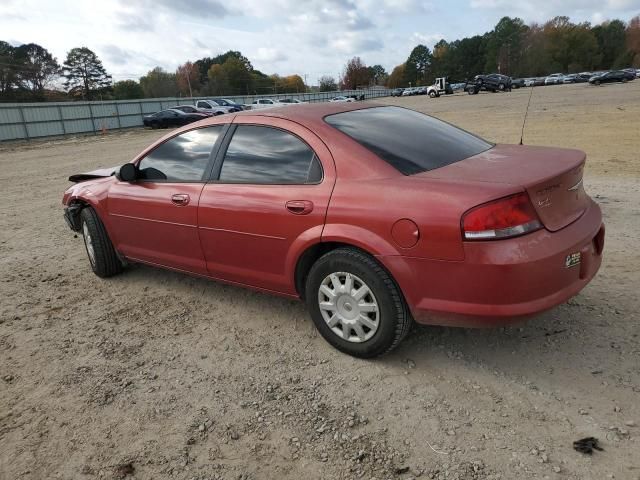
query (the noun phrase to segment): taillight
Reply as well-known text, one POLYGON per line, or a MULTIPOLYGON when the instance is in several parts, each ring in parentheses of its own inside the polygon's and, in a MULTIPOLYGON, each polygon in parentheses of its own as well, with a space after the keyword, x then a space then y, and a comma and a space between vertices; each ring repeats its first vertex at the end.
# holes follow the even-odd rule
POLYGON ((462 230, 465 239, 470 240, 497 239, 517 236, 540 229, 542 226, 527 194, 523 192, 518 194, 487 203, 474 208, 465 213, 462 218, 462 230))

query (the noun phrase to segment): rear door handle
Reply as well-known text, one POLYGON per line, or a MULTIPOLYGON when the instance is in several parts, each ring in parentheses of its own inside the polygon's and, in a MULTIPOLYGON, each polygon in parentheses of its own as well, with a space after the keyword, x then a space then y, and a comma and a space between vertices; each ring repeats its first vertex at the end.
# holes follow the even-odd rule
POLYGON ((313 202, 305 200, 291 200, 286 202, 286 207, 289 212, 296 215, 305 215, 311 213, 313 209, 313 202))
POLYGON ((190 199, 189 195, 187 194, 173 194, 171 198, 172 203, 178 206, 185 206, 189 203, 190 199))

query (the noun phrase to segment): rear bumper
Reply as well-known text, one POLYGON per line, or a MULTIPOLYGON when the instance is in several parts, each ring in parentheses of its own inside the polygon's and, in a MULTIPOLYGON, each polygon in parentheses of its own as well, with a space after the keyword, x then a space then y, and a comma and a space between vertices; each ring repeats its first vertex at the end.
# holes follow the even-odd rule
POLYGON ((586 212, 572 224, 556 232, 542 230, 517 238, 506 240, 464 243, 465 261, 449 262, 399 256, 385 256, 380 258, 393 274, 400 286, 414 318, 418 323, 470 327, 485 327, 514 323, 563 303, 580 292, 596 274, 601 264, 604 241, 604 227, 599 207, 592 201, 586 212), (570 268, 565 265, 568 255, 580 253, 580 263, 570 268))

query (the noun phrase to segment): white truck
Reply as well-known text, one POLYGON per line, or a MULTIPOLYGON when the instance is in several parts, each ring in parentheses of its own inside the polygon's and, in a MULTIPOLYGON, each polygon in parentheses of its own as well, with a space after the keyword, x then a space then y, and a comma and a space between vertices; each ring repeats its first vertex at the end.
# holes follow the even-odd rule
POLYGON ((427 93, 430 98, 434 98, 438 97, 443 94, 453 94, 453 91, 448 81, 447 77, 440 77, 435 79, 435 83, 427 88, 427 93))

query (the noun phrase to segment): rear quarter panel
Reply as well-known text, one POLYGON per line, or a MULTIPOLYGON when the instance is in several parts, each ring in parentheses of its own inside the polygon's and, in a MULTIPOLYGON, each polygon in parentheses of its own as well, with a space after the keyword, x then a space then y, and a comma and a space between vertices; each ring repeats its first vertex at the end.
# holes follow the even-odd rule
POLYGON ((402 255, 441 260, 460 261, 464 259, 464 253, 460 223, 463 213, 472 207, 486 201, 513 193, 514 187, 507 185, 496 185, 466 182, 455 183, 401 175, 392 179, 346 180, 338 177, 330 203, 323 237, 324 241, 349 241, 375 255, 402 255), (402 248, 391 235, 392 226, 400 219, 410 219, 419 227, 419 237, 417 243, 409 248, 402 248))

